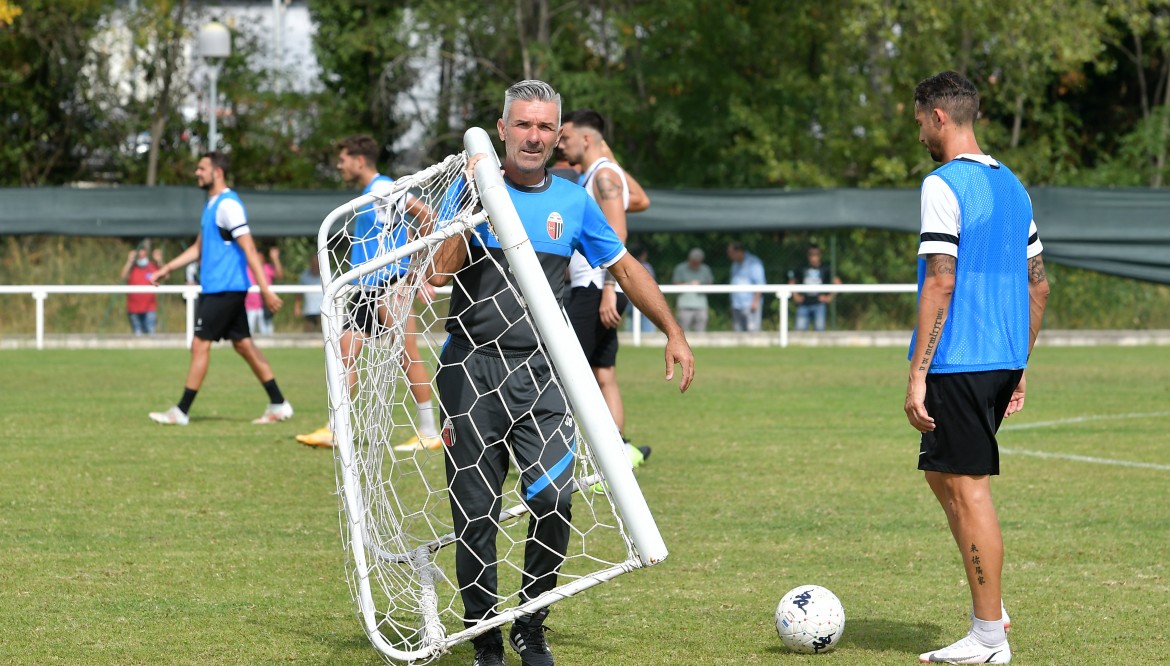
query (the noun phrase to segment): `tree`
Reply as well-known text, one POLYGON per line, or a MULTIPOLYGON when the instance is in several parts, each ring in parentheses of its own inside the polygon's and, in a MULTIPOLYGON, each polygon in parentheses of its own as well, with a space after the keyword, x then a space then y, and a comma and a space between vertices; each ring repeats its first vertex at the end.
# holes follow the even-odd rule
POLYGON ((3 5, 4 27, 0 29, 0 114, 5 120, 0 126, 0 183, 29 186, 66 182, 76 176, 92 146, 85 140, 96 115, 81 93, 83 82, 81 73, 89 42, 103 12, 110 4, 108 0, 23 0, 18 6, 7 2, 3 5))

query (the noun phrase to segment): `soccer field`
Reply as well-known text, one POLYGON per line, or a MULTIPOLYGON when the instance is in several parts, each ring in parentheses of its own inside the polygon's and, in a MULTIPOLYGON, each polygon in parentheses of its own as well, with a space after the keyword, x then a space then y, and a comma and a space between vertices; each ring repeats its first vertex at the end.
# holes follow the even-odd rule
MULTIPOLYGON (((332 453, 305 448, 291 439, 325 420, 322 352, 281 348, 266 352, 297 415, 289 423, 252 427, 267 399, 243 362, 227 348, 218 348, 187 428, 163 428, 145 416, 178 400, 189 357, 180 350, 1 352, 3 459, 0 475, 0 664, 382 664, 357 623, 344 574, 332 453)), ((957 640, 967 629, 969 600, 958 556, 943 515, 916 468, 917 438, 902 413, 907 363, 903 349, 799 348, 697 348, 697 381, 685 396, 663 379, 660 349, 623 349, 619 364, 631 440, 654 447, 653 457, 636 473, 672 554, 662 565, 621 577, 553 606, 548 637, 559 664, 909 664, 922 652, 957 640), (841 598, 848 617, 838 650, 818 657, 784 653, 773 627, 773 611, 783 592, 805 582, 826 586, 841 598)), ((1015 664, 1163 664, 1170 639, 1170 501, 1170 380, 1164 347, 1040 348, 1033 355, 1026 410, 1005 422, 1003 476, 993 483, 1007 548, 1004 582, 1015 664)), ((437 664, 470 664, 471 647, 463 644, 437 664)))

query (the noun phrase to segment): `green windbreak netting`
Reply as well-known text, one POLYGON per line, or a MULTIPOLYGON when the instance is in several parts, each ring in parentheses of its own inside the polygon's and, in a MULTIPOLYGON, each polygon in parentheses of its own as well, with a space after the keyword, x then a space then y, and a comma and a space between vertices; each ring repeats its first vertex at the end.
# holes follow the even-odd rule
MULTIPOLYGON (((869 227, 917 233, 919 212, 918 190, 832 189, 791 191, 777 190, 650 190, 651 209, 628 218, 631 232, 672 232, 806 230, 869 227)), ((1030 190, 1047 260, 1117 275, 1170 284, 1170 191, 1139 189, 1102 189, 1042 187, 1030 190)), ((195 187, 62 188, 0 189, 0 234, 54 234, 135 237, 191 237, 197 232, 204 193, 195 187)), ((268 237, 315 235, 321 221, 331 210, 357 194, 349 191, 241 191, 254 235, 268 237)))

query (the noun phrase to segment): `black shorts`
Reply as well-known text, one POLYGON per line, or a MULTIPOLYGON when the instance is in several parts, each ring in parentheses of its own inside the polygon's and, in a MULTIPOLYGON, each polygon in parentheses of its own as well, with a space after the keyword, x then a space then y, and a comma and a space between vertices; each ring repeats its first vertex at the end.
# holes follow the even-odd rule
POLYGON ((204 293, 199 296, 195 307, 196 315, 194 330, 194 336, 204 340, 213 341, 228 339, 234 341, 246 339, 251 337, 244 303, 246 292, 220 292, 218 293, 204 293))
POLYGON ((922 434, 918 469, 928 471, 972 475, 999 475, 999 453, 996 435, 1013 392, 1021 378, 1024 370, 997 370, 983 372, 936 374, 927 374, 925 402, 926 411, 934 418, 936 427, 934 431, 922 434))
POLYGON ((397 282, 397 276, 388 282, 375 285, 364 285, 355 291, 351 297, 349 314, 342 329, 359 331, 369 338, 379 334, 384 327, 383 316, 379 314, 379 308, 389 308, 388 299, 393 296, 393 291, 389 288, 397 282))
MULTIPOLYGON (((591 367, 607 368, 614 367, 619 346, 617 328, 608 328, 601 323, 599 312, 602 294, 602 290, 592 286, 573 288, 567 310, 568 315, 580 344, 591 367)), ((628 303, 628 298, 620 291, 617 295, 617 312, 623 313, 628 303)))

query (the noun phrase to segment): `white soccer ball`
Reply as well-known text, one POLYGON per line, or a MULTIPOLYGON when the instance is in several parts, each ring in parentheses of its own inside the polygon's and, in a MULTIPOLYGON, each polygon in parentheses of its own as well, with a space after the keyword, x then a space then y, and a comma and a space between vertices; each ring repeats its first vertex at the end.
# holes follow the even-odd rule
POLYGON ((782 643, 791 650, 801 653, 823 653, 832 650, 841 639, 845 624, 845 612, 839 599, 828 589, 814 585, 805 585, 793 589, 783 596, 776 610, 775 619, 776 628, 782 643))

